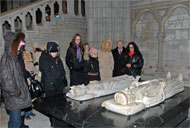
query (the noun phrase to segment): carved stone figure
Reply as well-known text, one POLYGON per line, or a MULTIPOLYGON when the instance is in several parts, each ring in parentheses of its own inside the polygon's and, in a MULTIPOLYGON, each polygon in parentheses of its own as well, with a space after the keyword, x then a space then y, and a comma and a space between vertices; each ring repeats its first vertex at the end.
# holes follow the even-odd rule
POLYGON ((99 81, 91 81, 87 86, 83 85, 73 86, 72 85, 71 90, 65 95, 75 100, 79 100, 79 101, 92 99, 93 98, 108 95, 117 92, 126 88, 130 86, 132 82, 137 81, 138 81, 140 77, 136 77, 136 79, 135 80, 132 76, 124 75, 122 76, 121 76, 105 79, 107 80, 99 81))
POLYGON ((159 79, 151 80, 139 83, 140 82, 133 82, 130 87, 118 92, 114 95, 114 99, 109 100, 105 101, 102 103, 102 107, 104 107, 109 110, 120 114, 127 115, 132 115, 144 109, 158 104, 162 102, 166 99, 171 97, 176 94, 184 90, 183 81, 182 75, 180 74, 178 78, 179 79, 171 79, 171 75, 169 72, 166 79, 159 79))

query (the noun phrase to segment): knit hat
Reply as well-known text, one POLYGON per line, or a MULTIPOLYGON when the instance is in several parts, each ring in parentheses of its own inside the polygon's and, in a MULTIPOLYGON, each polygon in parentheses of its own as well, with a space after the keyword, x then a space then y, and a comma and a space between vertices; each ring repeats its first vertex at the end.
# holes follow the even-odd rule
POLYGON ((96 48, 90 48, 90 53, 91 57, 94 53, 98 53, 98 52, 96 48))
POLYGON ((49 53, 52 52, 59 52, 59 48, 58 44, 57 44, 54 42, 48 42, 47 47, 47 49, 49 53))

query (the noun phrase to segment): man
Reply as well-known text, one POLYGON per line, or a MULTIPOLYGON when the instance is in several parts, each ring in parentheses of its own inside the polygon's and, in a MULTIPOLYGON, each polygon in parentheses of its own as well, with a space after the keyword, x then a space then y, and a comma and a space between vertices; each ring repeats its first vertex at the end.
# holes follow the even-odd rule
POLYGON ((112 52, 114 60, 114 64, 113 75, 112 75, 113 77, 120 76, 125 74, 125 61, 124 56, 126 55, 126 51, 123 45, 123 44, 122 40, 118 40, 117 42, 117 46, 114 50, 113 48, 112 52))

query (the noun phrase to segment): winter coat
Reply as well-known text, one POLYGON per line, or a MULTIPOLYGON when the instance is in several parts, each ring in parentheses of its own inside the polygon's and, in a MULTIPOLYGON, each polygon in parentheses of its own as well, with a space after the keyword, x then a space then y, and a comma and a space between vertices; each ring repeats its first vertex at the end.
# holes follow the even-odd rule
POLYGON ((125 74, 125 70, 124 70, 126 66, 125 65, 125 58, 124 58, 126 55, 126 51, 124 47, 123 48, 121 55, 119 53, 118 48, 113 49, 112 52, 113 57, 114 61, 114 65, 113 74, 112 76, 114 77, 118 76, 123 75, 125 74))
POLYGON ((68 49, 67 48, 66 59, 66 63, 70 71, 70 83, 71 87, 73 85, 80 85, 84 83, 84 77, 83 77, 84 75, 83 66, 84 68, 83 57, 81 62, 79 62, 77 58, 77 53, 76 49, 72 44, 71 42, 70 45, 68 49))
POLYGON ((102 44, 101 50, 98 51, 98 55, 99 67, 101 80, 106 80, 104 79, 111 78, 112 76, 113 69, 114 67, 114 63, 113 56, 111 51, 112 47, 112 43, 111 40, 105 40, 102 44), (106 48, 106 43, 110 42, 108 43, 110 43, 110 47, 108 48, 106 48))
POLYGON ((10 49, 12 41, 15 39, 15 33, 11 32, 7 32, 4 37, 5 41, 5 51, 1 59, 0 64, 0 81, 3 95, 5 103, 5 106, 7 110, 13 110, 26 108, 31 106, 31 99, 27 84, 26 82, 22 71, 19 62, 16 57, 12 55, 11 48, 10 49))
POLYGON ((86 66, 84 67, 87 77, 86 76, 87 80, 87 84, 88 83, 91 81, 96 80, 100 81, 101 80, 100 77, 99 67, 99 63, 97 58, 89 57, 89 60, 84 61, 86 62, 86 66))
POLYGON ((55 45, 59 46, 53 42, 49 43, 48 44, 47 53, 42 54, 41 59, 44 61, 40 61, 39 65, 41 73, 42 73, 42 77, 41 82, 43 86, 43 88, 46 94, 46 96, 55 95, 61 93, 63 93, 63 90, 66 85, 65 84, 66 78, 65 74, 65 70, 61 58, 60 60, 59 56, 55 58, 54 58, 51 56, 49 51, 51 46, 54 45, 55 45), (55 62, 57 61, 58 63, 55 62))
POLYGON ((23 56, 25 67, 25 69, 29 72, 33 72, 34 74, 38 74, 37 73, 34 67, 32 56, 30 52, 26 51, 23 52, 23 56))
POLYGON ((131 68, 126 68, 126 74, 129 75, 133 75, 135 78, 138 74, 140 76, 141 75, 141 71, 143 67, 144 63, 144 60, 141 54, 137 53, 133 53, 135 54, 131 57, 128 55, 125 56, 126 64, 125 62, 125 66, 127 64, 131 64, 131 68))

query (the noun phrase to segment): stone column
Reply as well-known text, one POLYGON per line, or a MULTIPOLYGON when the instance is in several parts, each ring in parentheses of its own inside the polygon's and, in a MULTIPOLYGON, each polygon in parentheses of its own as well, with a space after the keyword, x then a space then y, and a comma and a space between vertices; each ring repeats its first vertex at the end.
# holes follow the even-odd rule
POLYGON ((165 37, 165 33, 163 32, 158 32, 157 37, 159 45, 158 46, 158 59, 157 68, 156 72, 161 73, 162 73, 163 69, 162 70, 163 58, 163 44, 165 37))
POLYGON ((57 1, 59 6, 59 16, 62 17, 63 15, 62 7, 63 9, 62 4, 62 0, 58 0, 60 1, 57 1))
POLYGON ((74 15, 74 0, 67 0, 67 11, 69 15, 74 15))
POLYGON ((81 10, 82 12, 81 7, 81 0, 78 0, 78 4, 79 2, 78 7, 78 16, 82 16, 81 10))
POLYGON ((22 21, 22 31, 25 32, 27 30, 26 25, 26 21, 25 14, 24 14, 20 17, 22 21))
POLYGON ((50 7, 51 11, 51 15, 50 18, 51 16, 50 22, 53 22, 55 20, 54 9, 54 3, 53 2, 49 5, 50 7))
POLYGON ((15 32, 15 22, 14 24, 15 17, 11 17, 10 26, 11 24, 11 31, 14 32, 15 32))
MULTIPOLYGON (((3 49, 3 41, 4 43, 3 36, 3 31, 2 24, 4 24, 0 22, 0 42, 1 40, 0 45, 0 50, 3 49)), ((1 54, 1 53, 0 52, 0 54, 1 54)))
MULTIPOLYGON (((42 23, 43 25, 46 21, 45 14, 45 8, 47 8, 43 5, 44 6, 40 8, 40 9, 42 13, 42 23)), ((51 9, 51 11, 52 11, 52 10, 51 9)), ((51 20, 51 19, 50 18, 50 20, 51 20)))
POLYGON ((36 10, 33 9, 31 14, 32 16, 32 28, 35 30, 37 26, 36 21, 36 10))
POLYGON ((14 4, 13 0, 11 1, 12 0, 7 0, 7 10, 9 10, 13 9, 14 6, 12 5, 14 4))

